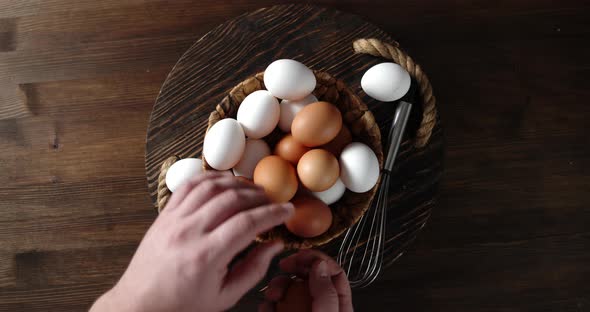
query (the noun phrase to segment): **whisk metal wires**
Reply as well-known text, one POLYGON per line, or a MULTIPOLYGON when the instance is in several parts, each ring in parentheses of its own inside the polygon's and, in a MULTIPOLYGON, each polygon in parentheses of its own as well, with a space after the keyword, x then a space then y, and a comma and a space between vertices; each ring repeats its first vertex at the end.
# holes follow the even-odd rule
MULTIPOLYGON (((371 284, 378 276, 382 268, 386 231, 386 220, 388 193, 390 186, 391 172, 411 110, 412 104, 402 100, 398 104, 393 122, 388 135, 388 143, 387 156, 381 176, 381 184, 371 206, 355 225, 348 229, 339 250, 337 260, 347 274, 352 288, 362 288, 371 284)), ((410 90, 409 94, 414 92, 410 90)))

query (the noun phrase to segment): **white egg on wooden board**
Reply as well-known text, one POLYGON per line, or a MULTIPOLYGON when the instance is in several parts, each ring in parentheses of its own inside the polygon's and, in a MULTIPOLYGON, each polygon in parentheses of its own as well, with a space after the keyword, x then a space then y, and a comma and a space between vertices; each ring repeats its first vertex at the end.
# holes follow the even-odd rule
POLYGON ((214 124, 208 131, 205 137, 203 145, 203 155, 208 164, 213 168, 217 170, 227 170, 232 168, 238 163, 242 156, 245 148, 245 135, 241 125, 234 119, 225 118, 214 124))
POLYGON ((252 180, 255 167, 261 159, 271 154, 271 150, 267 143, 263 140, 257 139, 247 139, 244 152, 242 157, 233 169, 233 174, 236 176, 242 176, 252 180))
POLYGON ((172 192, 174 192, 183 184, 203 173, 202 160, 197 158, 186 158, 177 161, 171 165, 166 174, 165 181, 167 188, 172 192))
POLYGON ((361 86, 365 93, 374 99, 385 102, 390 102, 395 101, 403 97, 409 90, 411 83, 411 78, 408 72, 399 65, 391 62, 386 62, 375 65, 365 72, 361 80, 361 86))
POLYGON ((282 100, 280 103, 280 116, 278 125, 280 129, 284 132, 289 133, 291 130, 291 125, 295 116, 301 109, 307 105, 319 101, 313 94, 309 94, 309 95, 302 99, 298 100, 282 100))
POLYGON ((312 192, 313 195, 322 201, 327 205, 330 205, 338 201, 343 195, 346 189, 345 185, 339 177, 335 184, 327 190, 322 192, 312 192))
POLYGON ((363 143, 353 142, 346 146, 340 155, 339 161, 341 170, 340 177, 346 188, 353 192, 362 193, 369 191, 378 181, 380 171, 378 159, 372 149, 363 143))
POLYGON ((300 62, 289 59, 281 59, 275 61, 268 66, 264 73, 264 83, 267 90, 274 96, 281 99, 294 100, 303 99, 314 91, 316 84, 316 79, 313 71, 300 62))
POLYGON ((237 120, 243 127, 245 135, 250 138, 257 139, 264 137, 272 132, 277 125, 280 115, 280 108, 278 100, 268 91, 264 90, 259 90, 250 94, 243 100, 238 109, 237 116, 237 120))

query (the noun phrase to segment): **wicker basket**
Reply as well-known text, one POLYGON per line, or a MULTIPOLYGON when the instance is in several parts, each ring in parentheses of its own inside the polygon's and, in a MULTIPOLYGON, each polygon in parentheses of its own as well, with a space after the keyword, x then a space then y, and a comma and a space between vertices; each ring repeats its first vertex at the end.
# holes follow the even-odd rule
MULTIPOLYGON (((381 168, 383 164, 383 155, 380 130, 372 114, 358 96, 354 93, 341 81, 324 72, 315 72, 317 84, 314 94, 319 100, 327 101, 336 105, 342 113, 344 123, 351 131, 354 141, 362 142, 371 147, 376 154, 381 168)), ((354 52, 360 54, 367 54, 391 60, 397 63, 410 73, 411 77, 416 80, 419 88, 422 116, 419 126, 414 134, 413 143, 416 148, 421 149, 427 145, 437 119, 436 102, 428 77, 414 61, 395 44, 388 44, 375 39, 358 39, 353 44, 354 52)), ((257 240, 264 241, 278 239, 282 240, 287 248, 309 248, 325 244, 338 236, 357 221, 369 207, 379 185, 380 181, 368 192, 360 194, 347 191, 339 201, 331 206, 334 218, 331 226, 327 232, 317 237, 305 239, 291 234, 284 226, 280 226, 260 235, 257 240)), ((239 106, 245 97, 254 91, 264 89, 263 73, 258 73, 235 86, 210 115, 208 122, 208 129, 218 121, 224 118, 235 118, 239 106)), ((158 212, 164 208, 171 194, 165 184, 165 178, 168 168, 180 158, 176 156, 170 156, 162 164, 158 180, 157 201, 158 212)), ((273 133, 263 139, 272 147, 281 138, 282 133, 276 129, 273 133)), ((205 170, 213 170, 207 163, 203 158, 203 165, 205 170)))
MULTIPOLYGON (((354 141, 363 142, 373 149, 377 156, 381 168, 383 163, 383 155, 380 130, 372 114, 360 98, 341 81, 324 72, 315 72, 317 84, 314 93, 318 100, 332 103, 342 112, 343 122, 350 130, 354 141)), ((328 231, 319 236, 305 239, 291 234, 283 225, 257 237, 259 241, 282 240, 287 248, 309 248, 322 245, 337 237, 360 218, 368 208, 377 188, 377 184, 372 190, 362 194, 346 191, 342 199, 331 206, 334 221, 328 231)), ((263 73, 259 73, 236 85, 209 116, 208 130, 218 121, 225 118, 235 118, 239 106, 246 96, 255 91, 265 89, 263 81, 263 73)), ((264 139, 272 148, 283 135, 278 128, 264 139)), ((215 170, 208 165, 203 156, 203 165, 205 170, 215 170)))

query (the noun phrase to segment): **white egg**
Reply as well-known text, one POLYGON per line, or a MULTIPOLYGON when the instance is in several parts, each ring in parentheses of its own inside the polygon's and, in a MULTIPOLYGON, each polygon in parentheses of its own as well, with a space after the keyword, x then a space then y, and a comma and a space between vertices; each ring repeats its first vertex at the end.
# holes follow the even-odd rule
POLYGON ((279 101, 266 90, 259 90, 250 94, 243 100, 238 109, 237 116, 237 120, 243 128, 245 135, 250 138, 257 139, 261 138, 271 133, 278 124, 280 113, 279 101))
POLYGON ((267 89, 272 95, 281 99, 294 100, 302 99, 313 92, 316 86, 316 79, 314 73, 307 67, 303 64, 297 61, 289 59, 281 59, 275 61, 268 66, 264 73, 264 83, 267 89))
POLYGON ((335 184, 327 190, 322 192, 313 192, 313 195, 323 201, 326 205, 330 205, 336 202, 342 197, 344 193, 346 188, 344 184, 340 178, 338 178, 335 184))
POLYGON ((267 143, 263 140, 257 139, 247 139, 245 149, 241 159, 236 165, 233 169, 234 176, 243 176, 249 179, 252 179, 254 170, 259 161, 263 158, 271 154, 270 148, 267 143))
POLYGON ((353 142, 345 147, 340 156, 340 165, 341 173, 340 177, 345 186, 350 190, 357 193, 363 193, 369 191, 378 181, 380 171, 378 159, 372 149, 363 143, 353 142))
POLYGON ((299 100, 282 100, 280 104, 280 116, 278 125, 280 129, 284 132, 289 133, 291 130, 291 125, 295 116, 301 109, 307 105, 319 101, 312 93, 304 98, 299 100))
POLYGON ((387 102, 395 101, 403 97, 409 90, 411 82, 411 78, 407 71, 397 64, 388 62, 389 63, 380 63, 370 68, 363 76, 361 80, 361 84, 362 88, 366 94, 375 99, 380 101, 387 102))
POLYGON ((205 137, 203 145, 203 154, 208 164, 213 168, 217 170, 226 170, 230 169, 236 165, 242 157, 245 147, 245 137, 244 132, 240 124, 235 119, 227 118, 219 121, 212 126, 208 131, 205 137))
POLYGON ((193 158, 187 158, 176 161, 169 169, 166 174, 165 181, 167 187, 172 193, 180 186, 188 181, 193 178, 199 175, 203 172, 202 163, 201 159, 193 158))

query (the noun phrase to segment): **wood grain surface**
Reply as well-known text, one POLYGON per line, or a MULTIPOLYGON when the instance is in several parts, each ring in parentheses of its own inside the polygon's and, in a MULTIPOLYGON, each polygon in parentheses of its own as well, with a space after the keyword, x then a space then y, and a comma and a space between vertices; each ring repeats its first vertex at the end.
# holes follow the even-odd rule
MULTIPOLYGON (((189 48, 169 74, 160 92, 153 109, 148 127, 146 149, 146 169, 149 189, 155 207, 157 207, 157 185, 162 163, 171 156, 201 158, 202 145, 210 115, 236 85, 262 71, 274 60, 287 58, 296 59, 314 70, 326 72, 342 81, 367 104, 383 134, 381 146, 388 146, 387 136, 394 116, 396 104, 376 101, 365 95, 360 86, 361 77, 367 69, 385 59, 354 53, 353 42, 360 38, 374 38, 393 44, 394 40, 377 27, 352 14, 348 14, 332 9, 308 5, 278 5, 248 13, 219 25, 189 48)), ((385 255, 384 263, 390 264, 401 255, 425 224, 435 203, 435 196, 442 172, 443 143, 440 122, 436 124, 430 142, 426 147, 418 149, 413 147, 413 141, 423 113, 421 97, 417 96, 410 101, 415 104, 411 114, 405 139, 400 149, 389 191, 385 255)), ((369 206, 372 193, 351 196, 350 192, 343 196, 344 205, 335 205, 332 209, 364 210, 369 206)), ((323 249, 335 258, 342 239, 336 239, 323 249)), ((279 237, 286 237, 288 242, 300 242, 284 228, 278 228, 279 237)), ((335 214, 335 223, 342 222, 339 218, 347 214, 335 214)), ((320 100, 326 100, 317 94, 320 100)), ((229 114, 235 118, 235 112, 229 114)), ((381 160, 381 150, 378 154, 381 160)))
MULTIPOLYGON (((590 311, 590 231, 590 152, 587 121, 590 115, 589 99, 590 7, 585 1, 444 1, 424 0, 408 2, 323 0, 314 3, 360 15, 388 33, 424 67, 434 85, 445 130, 445 171, 436 208, 422 234, 374 286, 354 292, 355 307, 360 311, 590 311)), ((161 86, 178 58, 199 38, 220 23, 278 1, 178 1, 132 0, 124 1, 0 0, 0 229, 0 311, 85 311, 99 294, 117 281, 143 234, 156 216, 145 181, 145 139, 150 113, 161 86)), ((253 294, 244 298, 235 311, 253 311, 259 297, 253 294)))

